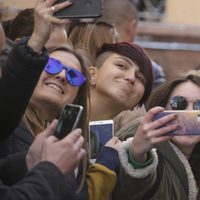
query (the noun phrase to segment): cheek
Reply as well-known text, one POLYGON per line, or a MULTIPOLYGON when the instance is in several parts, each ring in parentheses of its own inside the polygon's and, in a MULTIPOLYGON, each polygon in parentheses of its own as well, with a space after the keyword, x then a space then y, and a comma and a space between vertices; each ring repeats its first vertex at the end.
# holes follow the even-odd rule
POLYGON ((143 97, 145 90, 144 85, 143 84, 139 84, 137 87, 138 94, 138 98, 142 99, 141 98, 143 97))
POLYGON ((75 99, 78 94, 79 88, 71 86, 70 85, 70 89, 69 87, 67 93, 64 97, 63 100, 63 104, 72 103, 73 103, 75 99))
POLYGON ((37 90, 41 90, 40 89, 44 83, 44 80, 48 78, 49 75, 44 71, 43 71, 41 75, 35 88, 34 93, 36 92, 40 92, 37 90))

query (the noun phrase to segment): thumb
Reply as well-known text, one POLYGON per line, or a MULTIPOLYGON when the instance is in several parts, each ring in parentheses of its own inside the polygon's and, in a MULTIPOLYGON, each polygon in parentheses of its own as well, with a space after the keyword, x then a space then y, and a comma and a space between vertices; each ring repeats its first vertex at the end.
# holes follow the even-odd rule
POLYGON ((47 137, 53 135, 55 131, 56 127, 58 123, 58 121, 59 120, 55 119, 49 124, 51 125, 48 125, 46 129, 44 131, 44 135, 47 137))

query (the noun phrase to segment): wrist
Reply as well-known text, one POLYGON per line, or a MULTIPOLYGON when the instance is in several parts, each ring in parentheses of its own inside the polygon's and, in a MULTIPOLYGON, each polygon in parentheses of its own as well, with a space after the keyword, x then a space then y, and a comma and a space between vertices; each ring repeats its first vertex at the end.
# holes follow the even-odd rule
POLYGON ((133 158, 130 147, 127 149, 128 159, 130 164, 136 169, 144 168, 145 167, 149 165, 153 162, 153 156, 151 152, 150 150, 148 153, 145 153, 145 157, 146 157, 144 162, 141 162, 137 160, 134 159, 136 158, 133 158))
POLYGON ((30 47, 36 52, 40 54, 42 51, 45 45, 45 43, 42 39, 41 41, 41 38, 37 36, 33 33, 29 40, 28 41, 27 45, 30 47))
POLYGON ((145 152, 140 152, 138 151, 139 149, 137 146, 132 144, 132 145, 129 146, 129 152, 132 158, 136 161, 142 163, 146 162, 147 158, 147 153, 145 152))

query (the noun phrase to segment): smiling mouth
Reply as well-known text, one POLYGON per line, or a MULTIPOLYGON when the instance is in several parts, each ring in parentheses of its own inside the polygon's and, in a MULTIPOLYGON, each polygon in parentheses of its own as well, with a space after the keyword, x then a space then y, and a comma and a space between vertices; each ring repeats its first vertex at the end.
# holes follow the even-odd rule
POLYGON ((132 88, 125 83, 121 82, 119 82, 122 86, 126 87, 130 92, 130 93, 134 93, 133 92, 132 88))
POLYGON ((56 90, 57 91, 62 94, 64 94, 64 92, 62 88, 58 85, 53 83, 45 83, 45 85, 56 90))

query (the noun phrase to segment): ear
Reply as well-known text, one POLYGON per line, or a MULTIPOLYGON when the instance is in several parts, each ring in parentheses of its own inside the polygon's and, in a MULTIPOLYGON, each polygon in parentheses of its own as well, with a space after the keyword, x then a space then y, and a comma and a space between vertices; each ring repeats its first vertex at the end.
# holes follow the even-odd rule
POLYGON ((98 69, 93 66, 90 66, 89 69, 90 78, 91 82, 95 82, 96 78, 96 76, 98 69))
POLYGON ((134 19, 130 21, 128 25, 128 30, 127 30, 130 37, 133 42, 136 33, 137 23, 135 19, 134 19))
POLYGON ((90 86, 92 90, 96 87, 96 76, 98 69, 92 66, 90 68, 89 66, 90 80, 90 86))

